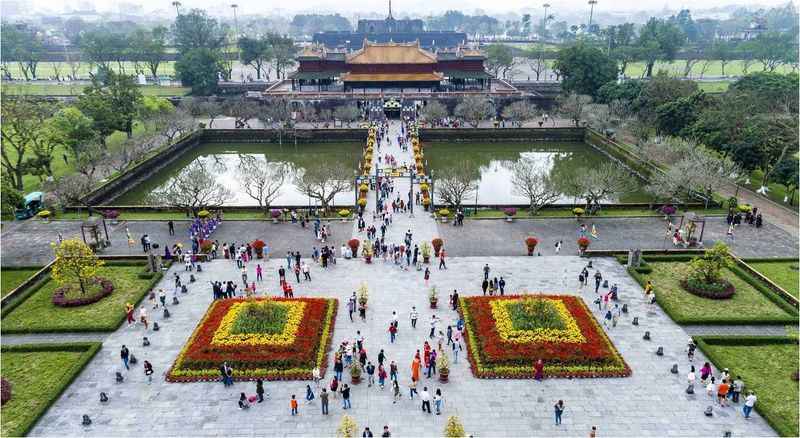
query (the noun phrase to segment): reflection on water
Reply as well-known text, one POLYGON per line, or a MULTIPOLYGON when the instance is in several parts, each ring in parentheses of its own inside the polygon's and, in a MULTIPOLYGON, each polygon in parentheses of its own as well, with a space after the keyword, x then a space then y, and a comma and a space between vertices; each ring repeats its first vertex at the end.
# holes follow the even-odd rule
MULTIPOLYGON (((287 172, 278 196, 272 205, 291 206, 306 206, 315 202, 299 191, 294 183, 295 176, 308 166, 316 165, 343 166, 355 170, 360 156, 360 146, 356 144, 302 144, 297 146, 289 145, 280 146, 271 144, 204 144, 188 152, 115 200, 114 204, 129 205, 145 204, 147 195, 156 189, 166 186, 185 167, 196 160, 203 162, 215 176, 217 181, 231 191, 231 198, 223 204, 232 206, 257 205, 256 201, 244 192, 238 178, 240 160, 247 156, 265 159, 267 163, 284 165, 287 172)), ((333 200, 334 205, 350 204, 354 203, 354 193, 349 190, 337 195, 333 200)))
MULTIPOLYGON (((467 161, 474 172, 473 180, 479 181, 478 188, 475 194, 468 197, 464 204, 476 203, 481 204, 527 204, 528 200, 523 196, 517 194, 512 183, 513 165, 522 158, 531 160, 540 168, 545 170, 556 185, 575 173, 597 166, 610 159, 588 145, 581 143, 554 143, 533 142, 525 143, 429 143, 425 145, 425 156, 431 169, 444 169, 458 161, 467 161)), ((647 196, 638 186, 634 191, 617 200, 607 200, 607 202, 647 202, 647 196)), ((571 204, 576 202, 575 198, 566 195, 562 195, 555 204, 571 204)))

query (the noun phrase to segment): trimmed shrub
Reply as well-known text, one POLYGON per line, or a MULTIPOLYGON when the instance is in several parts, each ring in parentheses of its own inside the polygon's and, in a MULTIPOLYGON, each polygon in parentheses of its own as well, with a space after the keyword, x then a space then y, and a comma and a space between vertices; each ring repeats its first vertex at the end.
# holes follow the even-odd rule
POLYGON ((111 294, 114 289, 113 283, 109 280, 101 277, 97 277, 90 282, 92 283, 100 285, 100 291, 91 295, 87 295, 72 299, 66 298, 65 294, 75 286, 70 285, 66 285, 58 288, 54 291, 52 299, 53 304, 60 307, 76 307, 94 303, 111 294))
POLYGON ((734 285, 723 279, 715 283, 707 283, 696 281, 691 279, 687 279, 680 282, 682 288, 687 291, 695 295, 706 298, 715 299, 729 299, 734 295, 735 291, 734 285))

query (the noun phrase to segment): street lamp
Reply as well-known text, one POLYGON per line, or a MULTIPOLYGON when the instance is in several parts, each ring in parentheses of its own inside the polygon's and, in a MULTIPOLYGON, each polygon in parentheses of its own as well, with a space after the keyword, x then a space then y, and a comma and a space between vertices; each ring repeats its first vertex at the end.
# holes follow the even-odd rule
MULTIPOLYGON (((234 4, 229 5, 233 10, 235 30, 235 38, 234 43, 236 47, 237 51, 237 60, 241 66, 241 54, 240 49, 238 44, 239 36, 238 20, 237 13, 238 4, 234 4)), ((242 72, 242 78, 244 82, 244 72, 242 72)))
POLYGON ((544 11, 544 15, 542 21, 542 29, 541 27, 542 34, 540 39, 543 38, 546 32, 547 15, 547 11, 550 7, 551 6, 548 2, 543 5, 544 11))
POLYGON ((180 15, 180 11, 179 9, 181 5, 182 4, 178 1, 176 0, 171 2, 172 6, 175 7, 176 11, 176 16, 178 16, 180 15))
POLYGON ((587 30, 589 32, 591 32, 591 28, 593 16, 593 11, 594 5, 598 4, 597 0, 589 0, 588 3, 590 6, 590 12, 587 30))

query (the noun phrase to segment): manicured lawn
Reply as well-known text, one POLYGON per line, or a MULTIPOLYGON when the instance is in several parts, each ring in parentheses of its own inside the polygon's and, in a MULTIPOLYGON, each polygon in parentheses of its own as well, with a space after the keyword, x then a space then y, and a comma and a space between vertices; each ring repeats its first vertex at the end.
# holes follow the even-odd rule
MULTIPOLYGON (((36 83, 10 83, 4 82, 0 88, 0 92, 4 95, 23 95, 46 96, 76 96, 81 94, 86 86, 85 84, 60 84, 46 83, 42 84, 36 83)), ((141 94, 151 96, 182 96, 187 94, 190 89, 186 87, 171 87, 152 85, 140 86, 141 94)))
MULTIPOLYGON (((683 71, 686 61, 678 60, 670 63, 666 62, 657 62, 652 70, 654 75, 660 70, 664 70, 673 75, 683 77, 683 71)), ((725 67, 725 76, 739 76, 744 75, 744 66, 742 61, 730 61, 725 67)), ((637 78, 641 76, 645 69, 645 62, 635 62, 628 64, 625 73, 627 77, 637 78)), ((704 76, 722 76, 722 64, 718 61, 713 61, 705 71, 704 76)), ((691 79, 696 79, 700 77, 702 66, 700 62, 694 64, 690 74, 691 79)), ((748 68, 748 73, 760 72, 763 66, 759 63, 754 63, 748 68)), ((775 71, 779 73, 787 73, 791 72, 791 67, 786 65, 780 65, 775 71)))
MULTIPOLYGON (((718 369, 728 367, 734 376, 741 375, 745 384, 745 390, 754 390, 758 398, 756 409, 781 436, 798 436, 798 382, 791 379, 791 375, 798 370, 798 343, 781 343, 758 345, 730 345, 718 344, 710 340, 701 347, 713 360, 718 369)), ((741 415, 741 402, 733 408, 725 408, 726 413, 736 409, 731 415, 741 415)))
POLYGON ((41 268, 33 268, 27 269, 2 269, 0 276, 1 292, 3 296, 21 284, 41 268))
POLYGON ((726 268, 722 276, 735 286, 736 292, 731 299, 723 300, 716 300, 700 297, 687 292, 680 286, 679 281, 685 277, 686 262, 660 262, 647 259, 648 265, 652 267, 652 272, 648 274, 635 274, 643 284, 648 279, 652 280, 658 304, 679 324, 703 323, 710 324, 722 324, 783 323, 791 323, 798 317, 796 312, 790 314, 786 307, 782 307, 772 301, 753 286, 726 268))
POLYGON ((31 429, 39 418, 80 372, 99 349, 100 343, 45 345, 25 345, 9 347, 3 347, 0 358, 2 363, 2 376, 12 384, 12 397, 2 408, 2 436, 23 436, 31 429))
POLYGON ((746 262, 751 266, 765 276, 791 294, 796 297, 800 297, 800 272, 797 268, 800 263, 795 259, 794 261, 774 261, 746 262))
MULTIPOLYGON (((63 62, 39 62, 36 72, 39 79, 44 79, 50 77, 55 77, 55 69, 58 68, 61 75, 72 74, 69 63, 63 62)), ((87 62, 83 62, 79 65, 76 73, 79 78, 89 78, 89 74, 91 70, 96 70, 96 66, 91 65, 87 62)), ((164 61, 159 64, 158 71, 159 75, 174 75, 174 61, 164 61)), ((23 79, 24 77, 17 63, 8 63, 7 65, 9 72, 14 79, 23 79)), ((122 62, 126 74, 135 74, 134 63, 129 61, 122 62)), ((111 68, 117 71, 118 69, 117 63, 113 63, 111 68)), ((148 75, 150 74, 148 69, 148 75)))
POLYGON ((150 285, 154 283, 154 279, 140 279, 137 275, 145 270, 145 264, 135 265, 113 265, 105 266, 99 270, 98 275, 113 281, 115 287, 113 293, 97 302, 89 305, 69 308, 59 307, 52 304, 52 293, 58 286, 56 282, 51 280, 45 283, 6 315, 2 320, 2 333, 64 332, 69 331, 114 331, 124 318, 126 302, 135 304, 149 291, 150 285))

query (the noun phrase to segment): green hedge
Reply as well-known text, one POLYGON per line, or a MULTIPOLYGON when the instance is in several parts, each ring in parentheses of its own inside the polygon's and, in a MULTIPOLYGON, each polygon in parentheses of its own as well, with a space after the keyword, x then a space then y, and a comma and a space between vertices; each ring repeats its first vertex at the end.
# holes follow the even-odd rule
MULTIPOLYGON (((777 384, 777 390, 763 390, 757 385, 748 382, 748 376, 745 375, 745 390, 753 388, 759 398, 756 404, 755 409, 765 420, 770 426, 782 436, 798 436, 797 419, 797 414, 789 415, 779 411, 786 408, 797 408, 797 401, 791 401, 791 396, 797 396, 797 382, 787 379, 795 388, 787 388, 783 385, 777 384), (773 400, 773 397, 777 398, 781 397, 780 390, 787 389, 787 395, 790 400, 773 400)), ((694 337, 700 350, 719 368, 729 367, 734 375, 740 374, 740 369, 747 369, 746 365, 739 363, 730 363, 719 356, 710 346, 724 346, 753 347, 773 345, 798 345, 798 339, 794 337, 782 336, 700 336, 694 337)), ((787 373, 796 372, 798 364, 795 356, 794 363, 776 367, 787 373)), ((774 371, 762 370, 767 375, 762 378, 768 382, 779 382, 779 376, 774 375, 774 371)), ((761 366, 754 367, 761 370, 761 366)))
MULTIPOLYGON (((789 315, 785 317, 764 317, 756 318, 745 316, 738 318, 688 318, 677 316, 676 310, 671 303, 667 302, 660 298, 660 294, 656 293, 656 300, 661 307, 676 323, 686 325, 796 325, 798 313, 797 309, 757 279, 737 266, 728 268, 741 279, 746 282, 789 315)), ((689 262, 693 257, 686 255, 668 255, 666 256, 649 256, 645 259, 654 262, 689 262)), ((643 272, 637 269, 627 268, 628 273, 643 287, 647 284, 644 275, 652 272, 652 267, 649 267, 649 271, 643 272)))
MULTIPOLYGON (((15 428, 4 432, 5 436, 25 436, 39 419, 60 396, 64 391, 75 379, 101 348, 102 344, 98 342, 83 342, 79 343, 51 344, 49 343, 2 346, 0 352, 4 353, 67 352, 84 352, 81 356, 67 369, 54 390, 49 392, 42 391, 37 393, 37 401, 40 405, 36 407, 34 402, 27 403, 23 408, 26 412, 32 413, 31 418, 21 423, 15 428)), ((4 418, 8 418, 5 411, 14 400, 14 393, 12 388, 12 399, 2 409, 4 418)), ((15 384, 12 379, 12 386, 15 384)))

